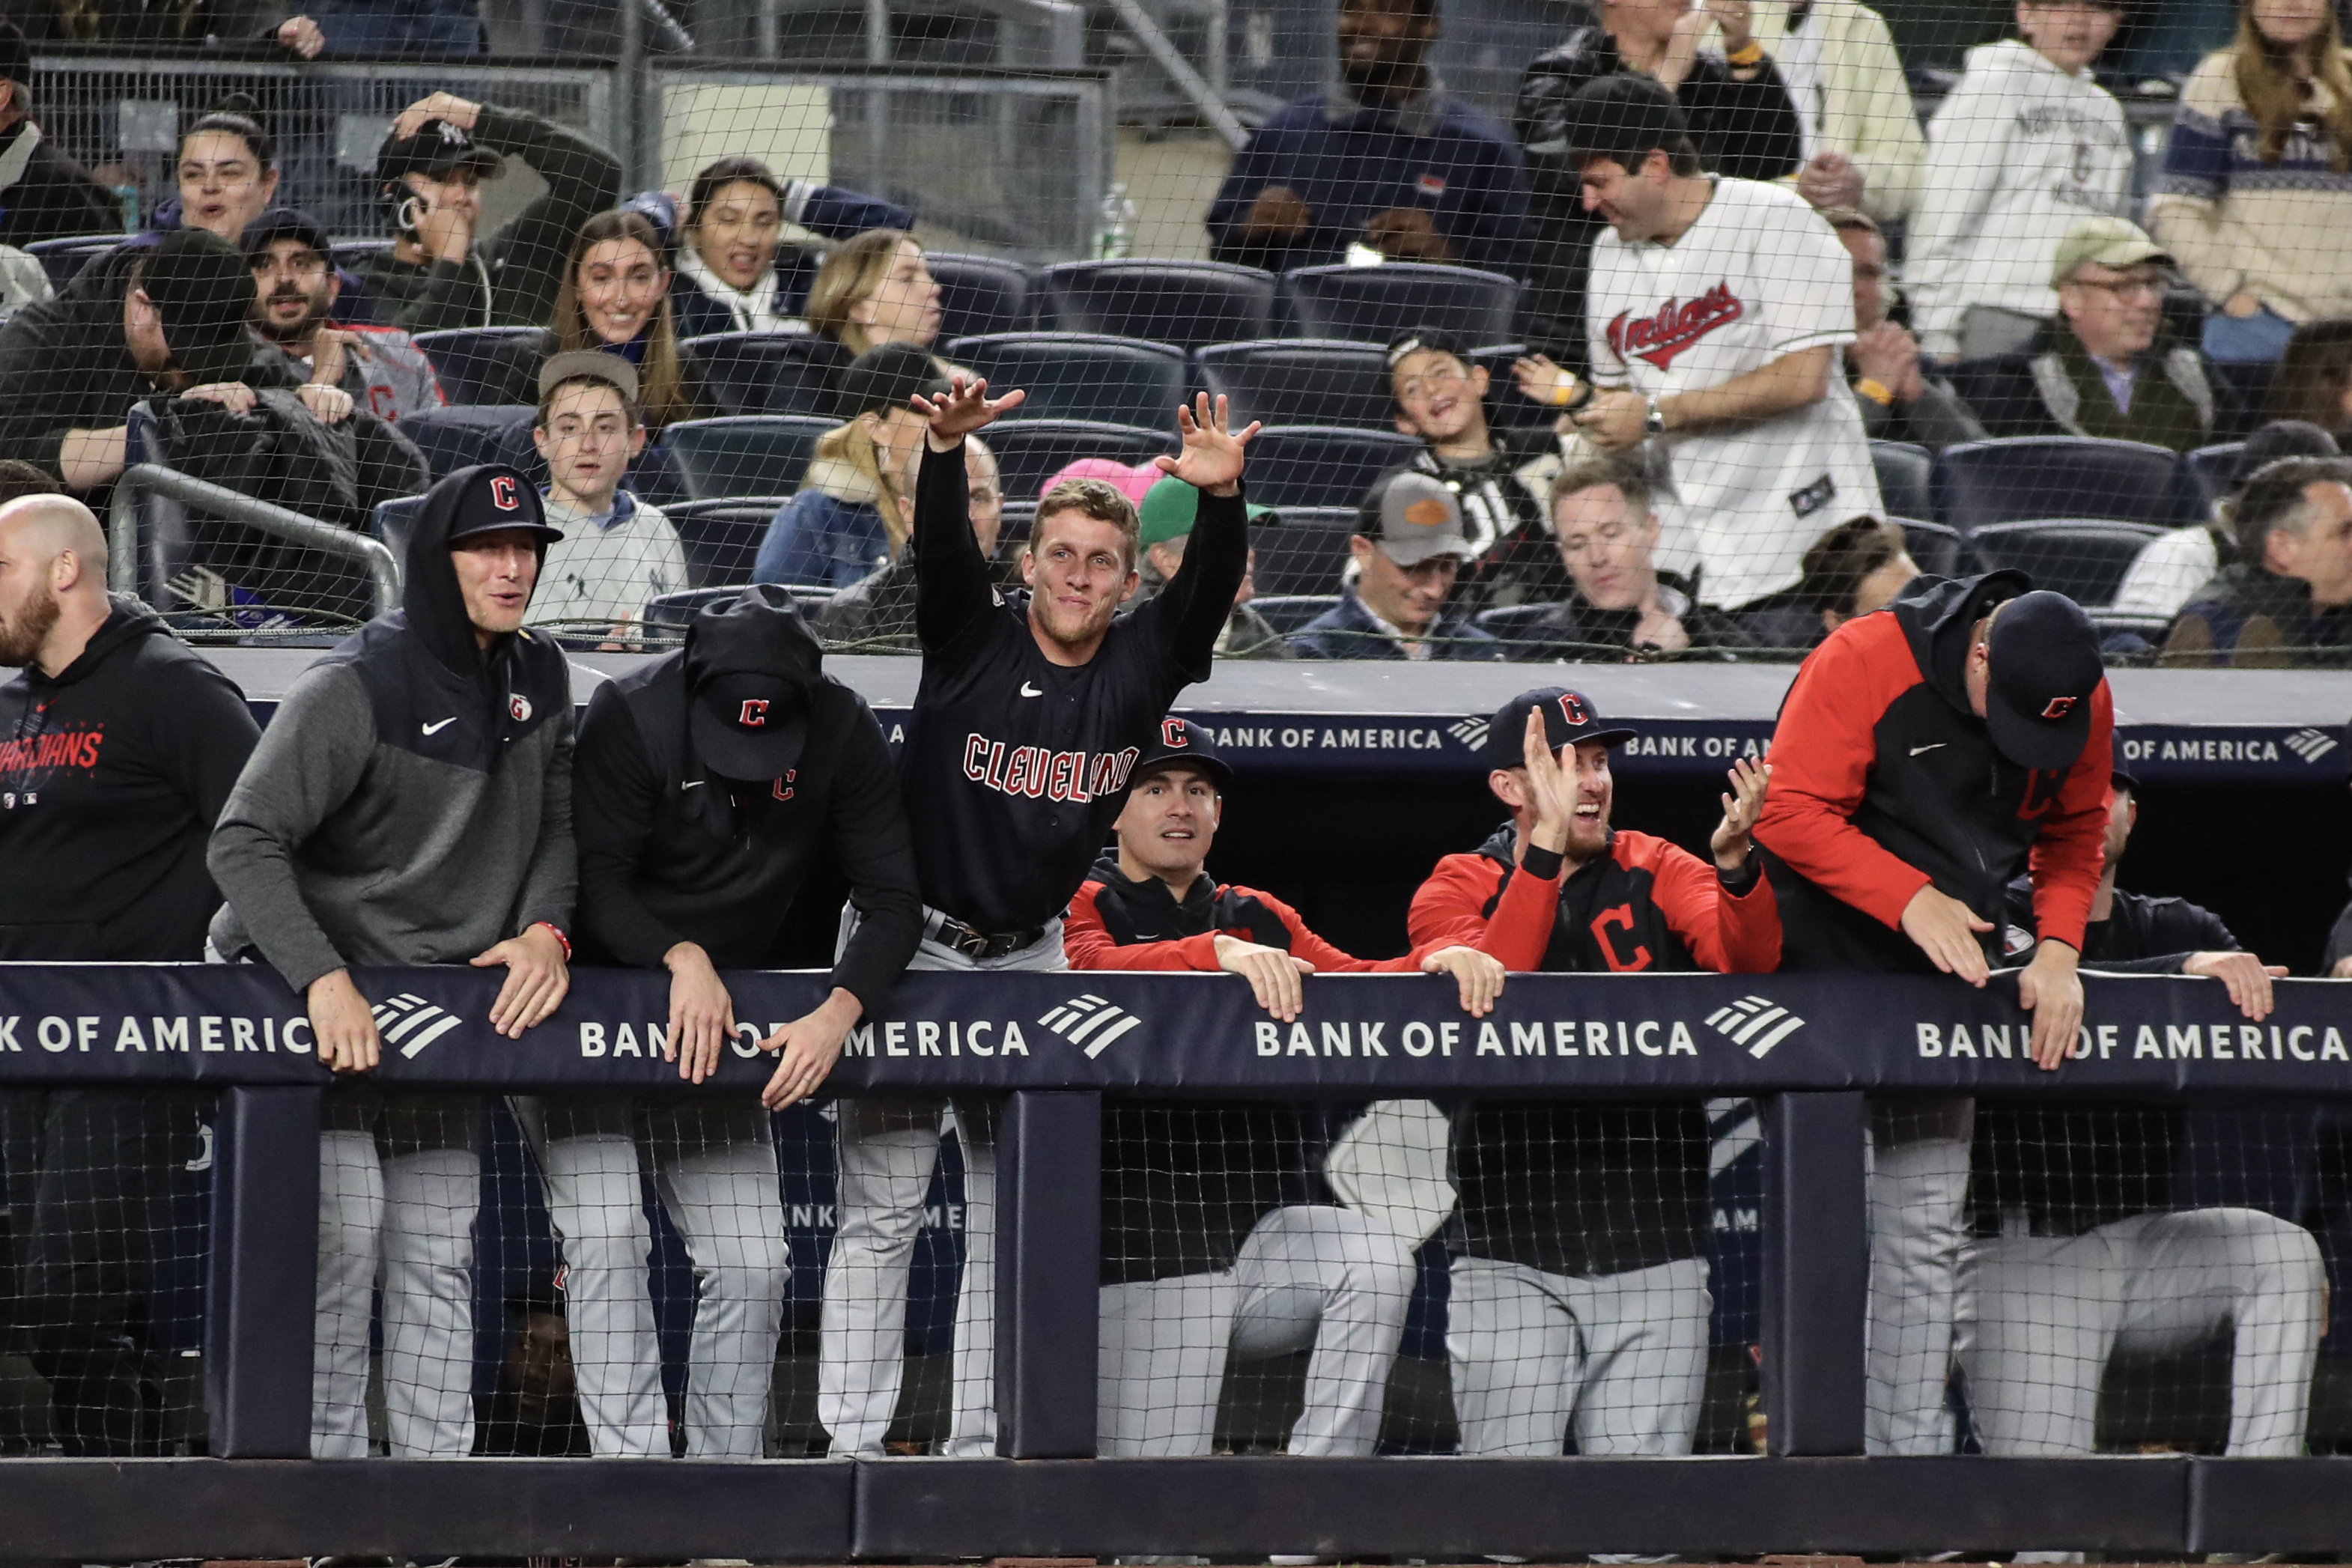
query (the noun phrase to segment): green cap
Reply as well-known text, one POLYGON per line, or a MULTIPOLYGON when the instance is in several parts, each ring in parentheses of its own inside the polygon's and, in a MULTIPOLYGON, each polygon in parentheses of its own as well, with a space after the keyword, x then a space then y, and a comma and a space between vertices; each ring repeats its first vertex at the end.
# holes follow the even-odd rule
POLYGON ((2088 262, 2116 269, 2150 262, 2171 266, 2175 259, 2142 228, 2119 216, 2099 216, 2084 218, 2073 225, 2060 242, 2053 257, 2051 283, 2053 288, 2066 282, 2077 268, 2088 262))
MULTIPOLYGON (((1200 491, 1190 483, 1171 476, 1160 479, 1147 491, 1139 509, 1141 547, 1145 548, 1188 535, 1194 526, 1200 491)), ((1252 503, 1244 507, 1249 520, 1255 521, 1270 514, 1273 509, 1252 503)))

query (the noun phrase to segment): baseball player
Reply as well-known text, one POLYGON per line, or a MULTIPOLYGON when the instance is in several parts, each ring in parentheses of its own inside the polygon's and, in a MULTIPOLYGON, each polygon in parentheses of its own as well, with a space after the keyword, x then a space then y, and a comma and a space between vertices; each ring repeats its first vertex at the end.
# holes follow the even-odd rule
MULTIPOLYGON (((847 874, 865 919, 836 964, 825 1001, 761 1042, 782 1056, 765 1100, 788 1106, 823 1083, 850 1027, 888 994, 920 931, 911 851, 886 739, 861 698, 822 673, 819 645, 784 590, 760 585, 697 614, 679 650, 598 688, 582 721, 574 766, 583 956, 670 973, 666 1053, 688 1082, 702 1083, 740 1026, 720 969, 772 967, 776 939, 814 865, 827 858, 847 874)), ((670 1448, 660 1356, 646 1273, 652 1237, 639 1188, 644 1150, 698 1280, 683 1418, 688 1458, 760 1458, 789 1260, 776 1154, 766 1109, 677 1098, 637 1106, 615 1096, 551 1096, 530 1106, 550 1211, 567 1267, 563 1296, 583 1415, 596 1456, 668 1456, 670 1448)))
MULTIPOLYGON (((1954 1350, 1966 1374, 1974 1427, 1985 1452, 2002 1456, 2092 1453, 2097 1392, 2112 1353, 2168 1354, 2192 1349, 2230 1327, 2233 1340, 2229 1455, 2279 1458, 2302 1452, 2318 1339, 2325 1326, 2325 1270, 2316 1242, 2301 1226, 2250 1207, 2213 1206, 2170 1212, 2179 1186, 2174 1157, 2187 1147, 2185 1106, 2000 1103, 1979 1110, 1973 1148, 1975 1241, 1964 1255, 1954 1350)), ((2137 816, 2134 780, 2116 773, 2107 804, 2103 868, 2084 932, 2083 967, 2119 972, 2200 974, 2221 979, 2250 1021, 2268 1016, 2280 966, 2262 964, 2212 913, 2179 899, 2155 899, 2118 889, 2114 881, 2137 816)), ((2036 928, 2030 886, 2011 886, 2006 947, 2012 956, 2032 947, 2036 928)))
MULTIPOLYGON (((1921 577, 1885 610, 1847 620, 1805 659, 1783 703, 1771 746, 1775 773, 1756 832, 1784 921, 1783 967, 1789 970, 1952 973, 1981 988, 2002 945, 1994 935, 2008 883, 2029 868, 2039 940, 2018 979, 2019 1002, 2032 1014, 2029 1054, 2053 1071, 2075 1038, 2084 1005, 2077 964, 2100 868, 2112 752, 2112 706, 2095 630, 2076 605, 2010 570, 1958 581, 1921 577)), ((1973 1106, 1967 1099, 1912 1099, 1874 1104, 1869 1189, 1872 1266, 1865 1444, 1871 1453, 1948 1453, 1953 1444, 1946 1401, 1973 1106)))
MULTIPOLYGON (((1590 1103, 1472 1100, 1455 1111, 1450 1149, 1460 1208, 1446 1242, 1453 1256, 1448 1345, 1464 1454, 1558 1455, 1571 1429, 1581 1455, 1688 1453, 1699 1414, 1707 1342, 1708 1130, 1706 1110, 1696 1100, 1590 1103)), ((1666 841, 1610 827, 1613 792, 1608 750, 1635 732, 1606 722, 1580 692, 1549 687, 1521 694, 1497 713, 1488 732, 1489 785, 1512 816, 1475 854, 1445 857, 1413 899, 1408 927, 1413 942, 1474 941, 1514 971, 1769 973, 1780 956, 1774 894, 1752 861, 1749 837, 1769 771, 1744 760, 1733 768, 1708 865, 1666 841)))
MULTIPOLYGON (((911 400, 929 421, 916 496, 917 629, 924 664, 900 763, 925 919, 913 968, 986 971, 1064 969, 1062 917, 1122 806, 1130 772, 1178 692, 1209 674, 1213 647, 1247 568, 1246 516, 1241 485, 1244 446, 1259 426, 1229 432, 1223 400, 1179 410, 1183 453, 1157 466, 1202 491, 1185 560, 1160 594, 1125 616, 1112 618, 1137 586, 1139 522, 1128 497, 1100 480, 1066 480, 1041 499, 1021 565, 1027 598, 999 595, 968 520, 963 439, 1024 399, 1018 389, 990 400, 985 384, 956 377, 945 396, 911 400)), ((935 1100, 856 1097, 838 1102, 838 1228, 824 1284, 818 1409, 835 1454, 877 1454, 898 1397, 908 1267, 939 1143, 942 1107, 935 1100)), ((993 1152, 989 1105, 964 1100, 951 1108, 965 1162, 965 1246, 954 1334, 954 1394, 947 1454, 993 1453, 993 1152)))
POLYGON ((1806 547, 1833 525, 1880 511, 1880 497, 1862 420, 1838 367, 1840 346, 1855 338, 1850 258, 1831 226, 1789 188, 1702 173, 1684 114, 1672 95, 1648 77, 1624 73, 1589 83, 1565 107, 1569 144, 1581 176, 1585 205, 1611 226, 1595 242, 1587 303, 1587 333, 1596 394, 1571 418, 1589 442, 1609 452, 1658 441, 1672 481, 1661 511, 1668 531, 1660 563, 1687 574, 1699 568, 1706 602, 1735 610, 1798 584, 1806 547))
MULTIPOLYGON (((228 904, 211 922, 210 948, 230 961, 258 953, 303 995, 319 1061, 340 1074, 364 1073, 379 1062, 383 1038, 349 967, 466 963, 509 971, 488 1017, 495 1031, 515 1038, 553 1013, 566 994, 576 869, 571 819, 572 699, 565 660, 551 642, 521 628, 546 544, 562 535, 544 523, 539 496, 519 471, 488 464, 453 472, 429 491, 406 551, 405 608, 372 621, 297 679, 239 777, 210 840, 207 863, 228 904)), ((365 1458, 372 1297, 383 1268, 383 1376, 389 1440, 394 1457, 464 1457, 473 1447, 472 1237, 480 1194, 477 1104, 467 1100, 355 1088, 329 1094, 320 1145, 319 1334, 314 1352, 312 1456, 365 1458)))
MULTIPOLYGON (((1290 1454, 1367 1456, 1375 1450, 1384 1392, 1415 1281, 1414 1252, 1445 1212, 1425 1195, 1411 1202, 1410 1129, 1439 1120, 1428 1101, 1386 1102, 1351 1122, 1335 1145, 1318 1110, 1290 1104, 1115 1100, 1104 1104, 1104 1249, 1099 1322, 1098 1451, 1105 1456, 1207 1455, 1228 1355, 1256 1359, 1311 1349, 1304 1407, 1286 1445, 1290 1454), (1333 1182, 1362 1202, 1355 1207, 1334 1194, 1333 1182)), ((1247 976, 1261 1005, 1286 1021, 1298 1016, 1302 976, 1315 973, 1448 973, 1457 979, 1464 1009, 1483 1016, 1504 984, 1503 964, 1472 946, 1454 944, 1382 962, 1355 959, 1316 936, 1290 907, 1266 892, 1216 883, 1204 870, 1233 773, 1199 725, 1171 717, 1138 762, 1116 838, 1070 906, 1065 939, 1073 969, 1228 971, 1247 976)))

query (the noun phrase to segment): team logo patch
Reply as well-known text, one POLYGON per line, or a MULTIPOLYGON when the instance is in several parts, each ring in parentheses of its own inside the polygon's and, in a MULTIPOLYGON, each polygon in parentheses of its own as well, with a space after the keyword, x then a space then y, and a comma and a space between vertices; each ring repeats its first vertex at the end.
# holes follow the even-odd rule
POLYGON ((1163 718, 1161 724, 1162 744, 1171 749, 1181 749, 1189 747, 1189 739, 1182 721, 1172 717, 1163 718))
POLYGON ((757 729, 765 728, 770 703, 768 699, 746 699, 741 703, 738 721, 739 728, 757 729))
POLYGON ((528 722, 533 710, 530 701, 521 694, 509 693, 508 710, 511 718, 518 722, 528 722))
POLYGON ((1640 358, 1663 372, 1669 369, 1674 359, 1716 330, 1743 317, 1745 304, 1729 290, 1727 282, 1719 282, 1703 295, 1685 302, 1670 297, 1654 315, 1635 320, 1631 311, 1619 312, 1607 328, 1609 343, 1620 359, 1640 358))
POLYGON ((1558 700, 1558 704, 1567 723, 1571 727, 1580 727, 1591 722, 1593 716, 1580 693, 1570 691, 1563 693, 1558 700))
POLYGON ((1417 188, 1422 195, 1433 200, 1443 197, 1447 188, 1447 182, 1435 173, 1424 173, 1417 179, 1417 188))
POLYGON ((1425 528, 1442 527, 1451 520, 1451 510, 1441 500, 1432 498, 1412 503, 1404 510, 1403 518, 1408 523, 1425 528))
POLYGON ((399 1047, 402 1057, 412 1059, 433 1042, 459 1026, 464 1020, 415 994, 399 994, 373 1005, 372 1012, 383 1043, 399 1047))
POLYGON ((1096 994, 1086 994, 1067 1001, 1040 1018, 1039 1023, 1073 1044, 1082 1047, 1087 1058, 1096 1058, 1112 1043, 1142 1025, 1143 1019, 1096 994))
POLYGON ((521 504, 518 489, 513 477, 506 475, 498 475, 491 478, 488 488, 493 504, 499 510, 509 511, 520 510, 521 504))
POLYGON ((772 786, 772 793, 774 799, 780 802, 788 802, 795 796, 796 769, 792 769, 780 778, 774 781, 772 786))
POLYGON ((2066 718, 2079 700, 2070 695, 2052 698, 2039 715, 2043 719, 2053 721, 2066 718))
POLYGON ((1805 1021, 1762 995, 1748 995, 1721 1008, 1707 1017, 1706 1023, 1736 1043, 1746 1047, 1751 1057, 1761 1059, 1782 1040, 1805 1026, 1805 1021))

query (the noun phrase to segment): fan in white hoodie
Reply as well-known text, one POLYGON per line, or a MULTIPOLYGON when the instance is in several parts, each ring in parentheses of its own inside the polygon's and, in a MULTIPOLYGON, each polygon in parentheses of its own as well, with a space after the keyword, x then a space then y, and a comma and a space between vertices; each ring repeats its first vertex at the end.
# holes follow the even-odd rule
POLYGON ((2079 2, 2063 5, 2019 4, 2016 16, 2025 40, 2004 40, 1969 50, 1967 71, 1930 121, 1920 202, 1911 222, 1905 282, 1921 343, 1930 353, 1946 358, 1959 353, 1969 308, 1984 305, 2047 320, 2058 312, 2049 277, 2057 245, 2073 224, 2084 216, 2124 213, 2133 159, 2122 106, 2093 79, 2087 68, 2115 33, 2116 11, 2079 2))

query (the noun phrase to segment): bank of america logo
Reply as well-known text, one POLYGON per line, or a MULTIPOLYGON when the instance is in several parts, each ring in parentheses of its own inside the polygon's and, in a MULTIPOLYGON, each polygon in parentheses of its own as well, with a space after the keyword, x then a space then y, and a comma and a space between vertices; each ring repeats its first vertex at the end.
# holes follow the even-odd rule
POLYGON ((2307 763, 2316 763, 2322 756, 2337 748, 2336 740, 2324 731, 2315 728, 2306 728, 2285 738, 2283 743, 2307 763))
POLYGON ((1707 1017, 1706 1023, 1741 1046, 1745 1046, 1752 1057, 1760 1059, 1787 1037, 1802 1027, 1806 1021, 1764 997, 1750 994, 1721 1008, 1707 1017))
POLYGON ((1080 1047, 1090 1059, 1097 1057, 1115 1041, 1141 1025, 1144 1020, 1099 996, 1087 993, 1063 1004, 1039 1019, 1040 1024, 1080 1047))
POLYGON ((460 1026, 463 1020, 415 994, 400 994, 375 1005, 372 1010, 379 1031, 385 1044, 398 1046, 403 1058, 413 1058, 435 1040, 460 1026))
POLYGON ((1457 739, 1469 750, 1477 751, 1485 745, 1491 721, 1481 717, 1469 717, 1448 727, 1447 731, 1457 739))

